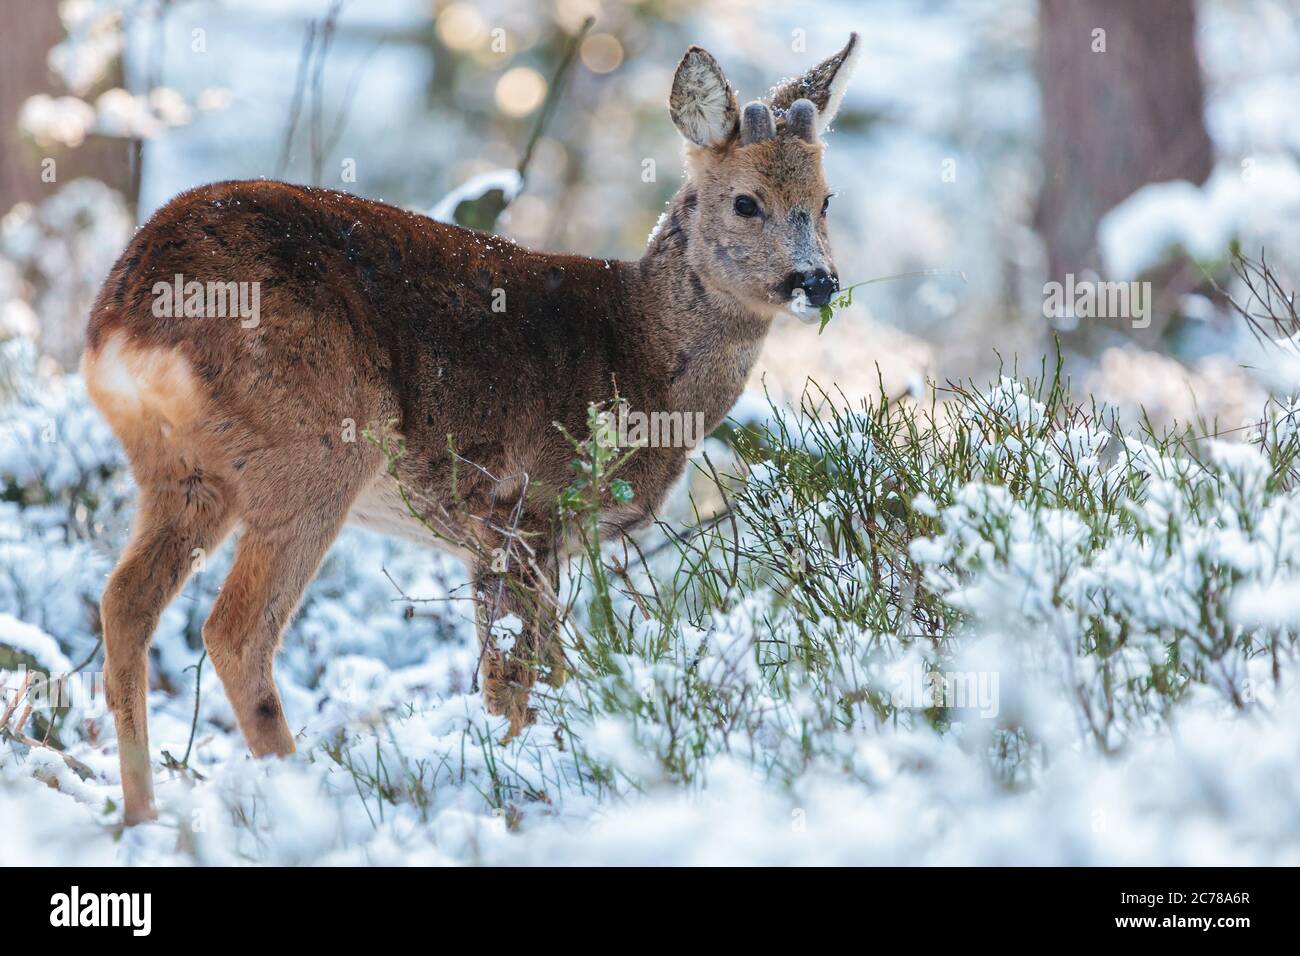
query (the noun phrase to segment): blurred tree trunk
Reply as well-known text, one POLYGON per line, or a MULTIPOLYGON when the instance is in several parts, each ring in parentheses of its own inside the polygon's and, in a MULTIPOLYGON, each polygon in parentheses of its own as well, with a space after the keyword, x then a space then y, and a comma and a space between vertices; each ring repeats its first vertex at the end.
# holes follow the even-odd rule
POLYGON ((1195 12, 1192 0, 1040 0, 1038 66, 1043 118, 1042 157, 1045 175, 1035 223, 1047 246, 1048 280, 1063 281, 1066 274, 1100 269, 1095 232, 1102 215, 1147 183, 1181 179, 1203 184, 1212 170, 1212 147, 1203 120, 1204 94, 1195 45, 1195 12))
POLYGON ((124 140, 93 136, 75 150, 62 147, 39 148, 16 129, 23 102, 36 93, 65 94, 47 65, 48 51, 65 36, 55 0, 26 0, 0 3, 0 216, 18 202, 36 202, 48 196, 63 184, 79 176, 92 176, 121 191, 132 209, 136 199, 130 165, 130 144, 124 140), (47 183, 41 179, 41 161, 48 156, 57 161, 57 182, 47 183))

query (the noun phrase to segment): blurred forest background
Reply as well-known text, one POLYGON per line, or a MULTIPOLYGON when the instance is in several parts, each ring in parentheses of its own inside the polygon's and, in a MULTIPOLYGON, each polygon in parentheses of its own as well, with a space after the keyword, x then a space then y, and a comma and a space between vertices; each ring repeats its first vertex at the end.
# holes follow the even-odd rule
MULTIPOLYGON (((493 228, 530 247, 634 258, 679 179, 682 147, 664 106, 673 68, 687 44, 700 43, 717 55, 744 101, 838 49, 851 29, 861 32, 865 55, 828 144, 832 237, 844 283, 922 270, 950 273, 870 285, 823 335, 794 321, 776 328, 753 386, 791 397, 809 376, 855 393, 921 391, 925 380, 983 378, 1005 357, 1034 368, 1060 335, 1076 385, 1123 409, 1145 408, 1155 419, 1219 418, 1231 425, 1256 412, 1269 383, 1249 331, 1217 287, 1232 291, 1231 253, 1264 251, 1286 283, 1300 266, 1300 0, 825 0, 804 5, 736 0, 206 0, 0 0, 0 336, 33 338, 51 370, 75 368, 90 299, 132 230, 177 191, 219 179, 269 177, 332 187, 424 211, 478 175, 526 165, 526 184, 493 228), (1044 283, 1066 277, 1153 282, 1151 325, 1044 315, 1044 283)), ((465 205, 459 218, 486 226, 493 216, 465 205)))

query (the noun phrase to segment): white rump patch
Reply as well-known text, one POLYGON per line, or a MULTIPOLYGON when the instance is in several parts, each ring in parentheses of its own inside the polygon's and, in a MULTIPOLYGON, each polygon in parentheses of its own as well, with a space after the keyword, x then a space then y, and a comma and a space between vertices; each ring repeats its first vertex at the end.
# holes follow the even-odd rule
POLYGON ((123 354, 121 337, 113 334, 92 357, 89 352, 83 358, 83 373, 98 391, 123 399, 139 403, 140 399, 140 383, 127 363, 123 354))
POLYGON ((175 350, 155 347, 135 348, 123 333, 112 334, 93 352, 87 350, 82 361, 82 371, 89 391, 96 404, 111 421, 140 417, 147 411, 158 415, 173 427, 187 424, 197 413, 202 400, 202 393, 189 363, 184 356, 175 350))

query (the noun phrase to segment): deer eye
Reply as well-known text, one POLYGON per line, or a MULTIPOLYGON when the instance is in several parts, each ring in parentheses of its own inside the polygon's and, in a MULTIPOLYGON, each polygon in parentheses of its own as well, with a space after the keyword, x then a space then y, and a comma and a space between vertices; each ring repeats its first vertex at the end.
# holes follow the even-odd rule
POLYGON ((821 209, 821 215, 824 216, 827 214, 829 206, 831 195, 827 195, 824 199, 821 209))
POLYGON ((758 205, 753 197, 746 195, 740 195, 735 198, 733 206, 735 214, 747 218, 757 216, 759 209, 758 205))

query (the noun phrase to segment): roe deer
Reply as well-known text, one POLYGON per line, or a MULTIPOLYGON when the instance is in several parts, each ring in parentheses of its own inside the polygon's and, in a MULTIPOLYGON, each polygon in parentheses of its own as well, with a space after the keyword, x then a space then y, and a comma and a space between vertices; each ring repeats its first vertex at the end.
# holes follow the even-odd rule
MULTIPOLYGON (((279 637, 332 541, 348 521, 451 548, 470 562, 488 709, 508 716, 513 734, 529 721, 528 694, 538 673, 562 674, 563 659, 547 604, 527 597, 554 587, 566 545, 556 530, 555 495, 572 481, 572 448, 556 425, 585 436, 588 404, 618 396, 635 410, 698 415, 713 430, 739 397, 772 320, 802 293, 812 305, 823 305, 839 287, 827 240, 821 133, 837 112, 859 43, 855 33, 843 50, 742 109, 714 57, 690 47, 675 72, 669 103, 671 118, 686 141, 686 179, 652 233, 641 260, 622 262, 543 253, 352 195, 267 181, 226 182, 197 188, 170 201, 139 230, 111 271, 92 310, 83 370, 89 391, 125 448, 140 494, 131 540, 109 579, 101 603, 108 699, 116 723, 127 824, 156 818, 146 722, 147 649, 165 604, 181 589, 195 555, 213 551, 233 527, 240 527, 234 563, 203 628, 203 640, 253 755, 284 755, 296 749, 271 673, 279 637), (236 294, 235 283, 252 284, 257 316, 203 321, 188 307, 194 282, 236 294), (345 440, 345 428, 391 427, 404 452, 392 457, 374 440, 345 440), (524 628, 509 651, 490 638, 496 613, 516 614, 524 628), (526 558, 501 566, 487 556, 518 549, 526 541, 526 558)), ((638 450, 621 474, 636 490, 633 504, 608 501, 601 520, 615 530, 645 521, 686 466, 688 447, 638 450)))

